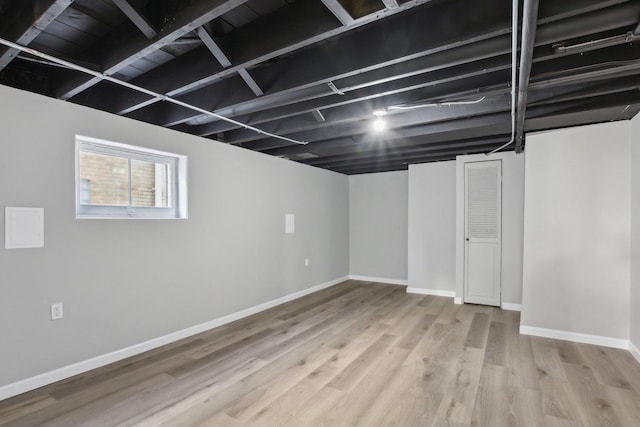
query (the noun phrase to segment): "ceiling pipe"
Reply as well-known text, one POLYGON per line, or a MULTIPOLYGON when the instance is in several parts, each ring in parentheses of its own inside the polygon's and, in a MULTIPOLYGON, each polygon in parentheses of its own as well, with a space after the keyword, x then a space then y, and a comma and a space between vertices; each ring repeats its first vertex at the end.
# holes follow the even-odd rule
POLYGON ((580 53, 592 50, 628 43, 632 43, 640 39, 640 34, 635 34, 631 31, 627 32, 627 33, 605 38, 569 45, 564 45, 560 43, 556 43, 552 47, 554 54, 580 53))
POLYGON ((487 155, 493 154, 501 150, 511 144, 515 141, 516 121, 516 105, 517 83, 517 62, 518 40, 518 31, 517 33, 519 15, 518 10, 519 4, 519 0, 512 0, 512 46, 511 83, 511 137, 509 141, 486 154, 487 155))
POLYGON ((539 0, 524 0, 523 17, 522 38, 520 68, 519 80, 520 84, 518 94, 516 130, 515 152, 520 154, 523 150, 523 145, 525 118, 528 93, 529 79, 530 78, 537 23, 539 0))
POLYGON ((270 137, 301 145, 305 145, 308 143, 283 136, 271 133, 247 124, 242 123, 210 111, 176 99, 164 94, 158 93, 133 84, 70 62, 21 45, 4 39, 0 37, 0 45, 15 49, 54 63, 70 69, 85 73, 105 81, 110 82, 147 95, 159 100, 165 101, 217 119, 231 123, 239 127, 270 137))

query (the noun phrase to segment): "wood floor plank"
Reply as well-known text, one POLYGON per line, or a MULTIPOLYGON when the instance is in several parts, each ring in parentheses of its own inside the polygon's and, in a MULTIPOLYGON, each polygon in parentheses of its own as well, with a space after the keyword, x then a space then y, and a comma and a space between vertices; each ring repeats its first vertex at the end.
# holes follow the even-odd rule
POLYGON ((490 318, 489 314, 476 312, 474 316, 464 344, 466 346, 483 349, 485 346, 489 329, 489 322, 490 318))
POLYGON ((369 282, 349 281, 171 344, 0 402, 0 427, 69 426, 203 426, 413 426, 563 426, 640 425, 640 365, 628 351, 519 335, 519 313, 494 307, 454 304, 452 298, 406 294, 402 286, 369 282))
POLYGON ((339 372, 339 368, 333 367, 330 360, 315 369, 299 382, 265 406, 261 407, 247 422, 248 425, 265 426, 275 426, 284 424, 295 415, 296 409, 318 392, 339 372))
POLYGON ((385 352, 397 338, 397 336, 388 334, 384 334, 370 346, 351 363, 345 368, 332 381, 328 383, 328 386, 344 391, 347 391, 353 387, 357 381, 361 379, 367 371, 369 367, 379 356, 381 352, 385 352))
POLYGON ((568 380, 573 392, 579 400, 583 409, 580 414, 585 425, 612 426, 621 426, 623 425, 614 408, 612 400, 603 386, 598 383, 590 367, 585 365, 581 365, 570 363, 564 363, 564 367, 568 380))
MULTIPOLYGON (((394 346, 390 346, 380 354, 374 365, 368 367, 366 375, 361 377, 359 381, 346 396, 330 409, 320 421, 320 425, 334 425, 365 426, 370 425, 367 418, 367 413, 371 408, 371 402, 375 400, 408 356, 409 351, 394 346)), ((379 417, 382 413, 378 413, 375 417, 379 417)), ((329 382, 330 387, 334 388, 329 382)))
POLYGON ((487 339, 485 358, 485 363, 500 366, 506 366, 507 347, 506 336, 506 328, 504 323, 500 322, 492 321, 489 327, 489 333, 487 339))

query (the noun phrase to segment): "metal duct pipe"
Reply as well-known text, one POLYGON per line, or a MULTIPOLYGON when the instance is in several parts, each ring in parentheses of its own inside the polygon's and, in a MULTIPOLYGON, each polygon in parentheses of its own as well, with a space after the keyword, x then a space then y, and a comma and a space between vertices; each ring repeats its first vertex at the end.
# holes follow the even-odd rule
POLYGON ((531 70, 534 45, 537 23, 539 0, 524 0, 523 17, 522 38, 519 81, 520 85, 518 93, 516 132, 516 143, 515 150, 517 154, 523 151, 523 138, 528 89, 531 70))
POLYGON ((519 15, 518 10, 519 4, 519 0, 512 0, 512 49, 511 82, 511 137, 509 141, 497 148, 486 154, 489 155, 501 150, 514 142, 516 129, 516 105, 517 83, 517 62, 518 40, 518 21, 519 15))

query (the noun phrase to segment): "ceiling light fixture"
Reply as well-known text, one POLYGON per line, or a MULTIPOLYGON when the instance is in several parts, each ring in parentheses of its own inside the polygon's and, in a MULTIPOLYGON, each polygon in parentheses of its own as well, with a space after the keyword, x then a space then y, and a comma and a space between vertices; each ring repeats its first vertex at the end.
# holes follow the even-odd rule
POLYGON ((373 122, 373 130, 378 133, 383 131, 386 129, 387 125, 386 121, 384 118, 380 117, 376 117, 373 122))
POLYGON ((374 132, 379 133, 385 130, 387 126, 386 120, 384 118, 387 113, 387 109, 377 109, 372 112, 375 117, 372 123, 372 127, 374 132))

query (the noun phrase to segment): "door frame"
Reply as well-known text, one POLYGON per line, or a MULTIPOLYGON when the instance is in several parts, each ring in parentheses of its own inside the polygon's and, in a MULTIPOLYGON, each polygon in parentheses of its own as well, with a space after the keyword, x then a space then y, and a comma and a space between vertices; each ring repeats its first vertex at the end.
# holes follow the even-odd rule
MULTIPOLYGON (((502 160, 502 169, 504 175, 504 165, 508 157, 512 153, 497 153, 490 155, 481 154, 457 156, 456 159, 456 293, 454 301, 457 304, 463 304, 465 292, 464 286, 465 270, 465 167, 465 163, 475 163, 483 161, 498 160, 502 160)), ((502 237, 503 233, 501 231, 500 236, 500 245, 501 251, 503 244, 502 237)), ((499 287, 501 287, 500 296, 502 304, 502 279, 499 287)), ((500 276, 502 276, 502 261, 501 266, 500 276)), ((501 198, 504 202, 504 194, 501 198)), ((501 222, 503 216, 501 214, 501 222)))

